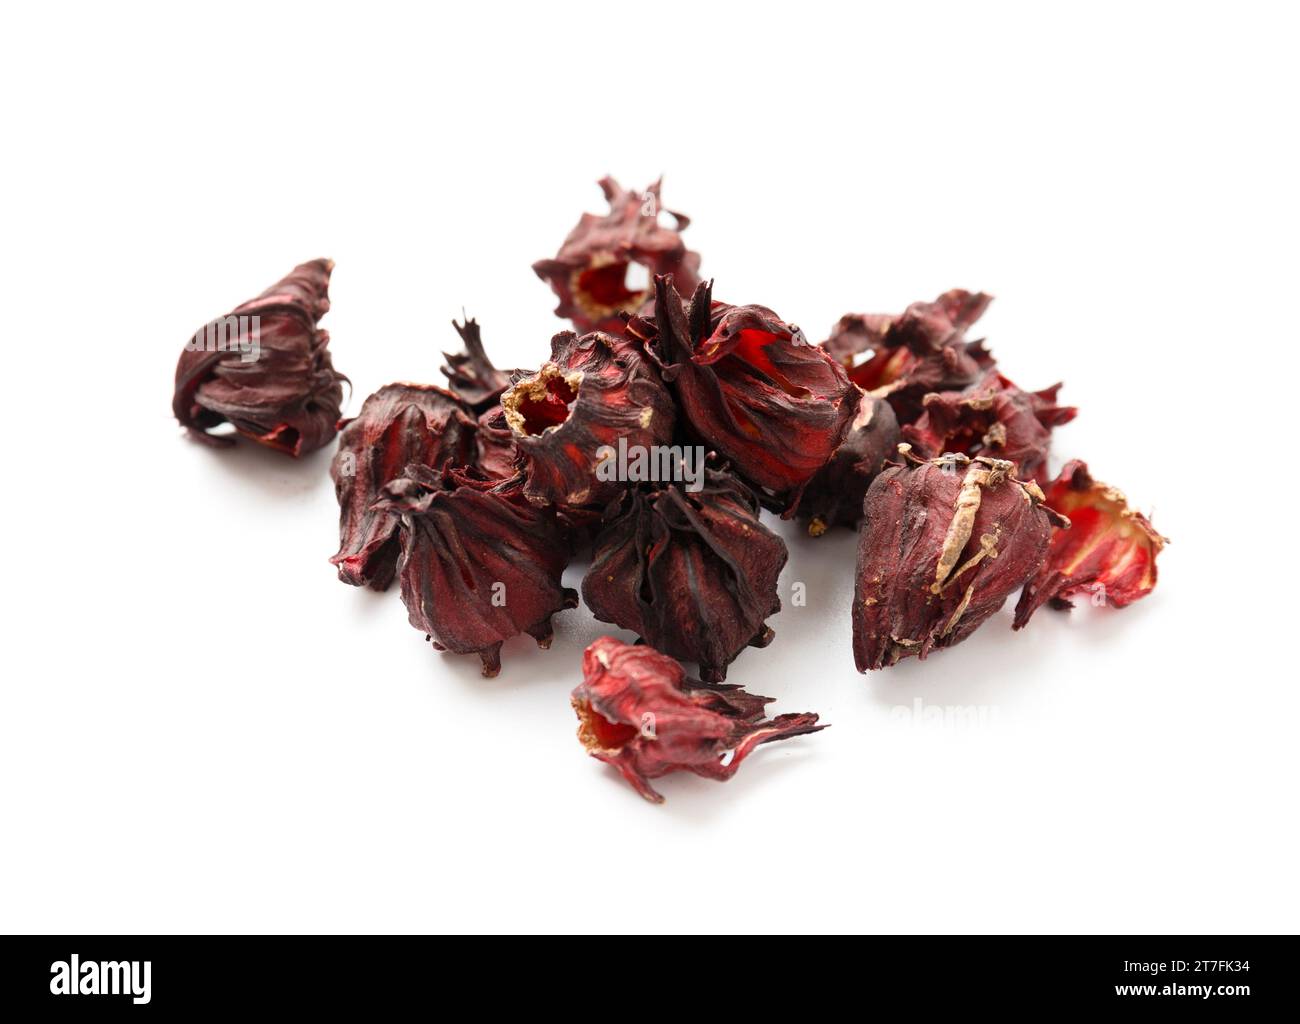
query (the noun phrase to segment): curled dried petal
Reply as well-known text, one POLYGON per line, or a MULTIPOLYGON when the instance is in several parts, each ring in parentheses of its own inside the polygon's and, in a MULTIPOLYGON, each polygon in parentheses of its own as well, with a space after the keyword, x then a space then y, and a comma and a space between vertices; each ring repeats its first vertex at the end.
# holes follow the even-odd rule
POLYGON ((771 698, 753 695, 736 686, 705 683, 687 678, 679 663, 650 647, 629 645, 605 636, 588 647, 583 656, 584 682, 573 691, 571 701, 579 719, 578 736, 590 755, 615 767, 643 798, 658 803, 664 800, 649 781, 675 771, 686 771, 722 782, 733 776, 743 760, 759 745, 821 730, 816 713, 783 714, 769 721, 764 711, 771 698))
POLYGON ((451 322, 463 340, 464 350, 459 353, 444 353, 447 364, 442 367, 443 374, 448 377, 450 390, 476 414, 478 419, 477 449, 473 464, 480 474, 488 478, 502 480, 515 476, 517 455, 513 434, 506 420, 500 399, 515 381, 531 375, 531 371, 516 369, 505 371, 497 369, 487 355, 478 322, 468 317, 465 323, 451 322))
POLYGON ((330 260, 315 260, 296 267, 289 275, 257 297, 205 326, 190 339, 177 364, 172 412, 192 437, 213 445, 231 445, 231 438, 209 432, 227 421, 242 436, 295 457, 317 450, 333 439, 340 412, 343 376, 334 370, 328 350, 328 333, 316 324, 329 309, 328 286, 333 264, 330 260))
POLYGON ((592 563, 582 585, 583 598, 597 619, 634 631, 653 647, 674 657, 699 663, 704 680, 724 680, 727 666, 747 645, 764 646, 774 635, 764 619, 780 610, 777 582, 788 555, 784 542, 760 523, 758 502, 750 490, 729 472, 705 468, 700 489, 693 492, 680 483, 641 485, 628 493, 619 512, 597 538, 592 563))
POLYGON ((436 386, 398 383, 385 386, 365 400, 358 416, 342 425, 339 448, 330 466, 340 510, 340 550, 329 560, 337 566, 340 581, 383 591, 393 582, 400 550, 398 518, 372 507, 383 495, 384 487, 403 474, 410 463, 440 470, 449 464, 467 464, 475 459, 476 423, 456 396, 436 386))
POLYGON ((981 454, 1014 462, 1019 476, 1045 483, 1052 428, 1068 423, 1078 414, 1076 408, 1059 406, 1056 401, 1061 384, 1036 392, 1026 392, 993 369, 965 390, 929 393, 923 399, 923 412, 916 422, 902 428, 903 439, 912 444, 918 455, 932 457, 953 451, 973 456, 981 454))
POLYGON ((1047 492, 1046 501, 1070 518, 1070 529, 1055 531, 1045 563, 1024 589, 1016 609, 1014 628, 1024 627, 1036 609, 1046 602, 1063 611, 1071 606, 1070 598, 1085 592, 1095 603, 1123 607, 1149 594, 1157 582, 1156 557, 1168 541, 1157 532, 1147 518, 1129 506, 1123 493, 1091 477, 1083 461, 1069 461, 1047 492))
MULTIPOLYGON (((1009 595, 1035 575, 1046 556, 1054 525, 1068 526, 1068 521, 1046 505, 1037 484, 1015 480, 1011 462, 956 454, 884 470, 869 488, 860 535, 853 615, 854 653, 858 671, 882 668, 912 654, 923 658, 933 649, 958 644, 1001 607, 1009 595)), ((910 457, 910 447, 899 445, 904 455, 910 457)))
POLYGON ((515 437, 506 420, 503 408, 498 404, 482 414, 478 420, 477 455, 475 466, 482 475, 491 479, 505 480, 515 476, 518 470, 517 463, 518 454, 515 443, 515 437))
POLYGON ((931 303, 916 302, 899 315, 849 314, 843 317, 822 347, 850 370, 850 378, 862 389, 888 399, 902 425, 914 422, 923 410, 921 403, 926 393, 962 389, 974 383, 994 362, 981 341, 966 342, 965 333, 983 314, 993 297, 954 288, 931 303), (858 363, 856 357, 865 353, 870 358, 858 363))
POLYGON ((690 223, 685 216, 667 211, 676 221, 675 229, 660 225, 660 182, 651 185, 644 193, 625 189, 608 176, 599 183, 611 208, 604 217, 585 213, 553 259, 539 261, 532 266, 537 276, 548 282, 560 301, 555 315, 571 319, 580 333, 598 330, 620 334, 624 316, 636 313, 650 296, 649 278, 656 274, 675 274, 684 289, 693 289, 698 279, 699 255, 687 249, 679 233, 690 223), (628 272, 634 267, 644 268, 644 285, 634 280, 628 272))
POLYGON ((458 353, 444 353, 446 364, 440 370, 448 379, 448 388, 477 413, 488 411, 498 404, 500 397, 516 378, 525 374, 522 370, 498 370, 487 355, 481 336, 480 325, 472 318, 467 318, 463 325, 453 319, 452 324, 462 339, 464 350, 458 353))
POLYGON ((390 484, 376 507, 402 517, 402 549, 399 567, 402 599, 412 626, 429 635, 438 649, 481 656, 484 676, 495 676, 500 670, 500 647, 505 640, 525 632, 546 648, 552 637, 551 615, 577 605, 577 594, 560 583, 570 552, 568 538, 552 510, 535 508, 522 498, 517 481, 497 483, 454 469, 441 473, 413 464, 402 477, 390 484))

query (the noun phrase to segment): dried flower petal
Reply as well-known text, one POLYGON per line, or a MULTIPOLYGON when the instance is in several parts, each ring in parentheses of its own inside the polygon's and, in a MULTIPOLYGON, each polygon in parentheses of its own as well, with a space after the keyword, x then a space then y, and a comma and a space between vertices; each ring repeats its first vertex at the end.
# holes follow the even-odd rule
POLYGON ((484 476, 491 479, 503 480, 516 476, 518 454, 515 442, 515 437, 506 420, 503 408, 498 404, 479 416, 478 424, 476 469, 484 476))
POLYGON ((641 339, 660 364, 691 430, 726 458, 768 505, 788 517, 793 515, 804 487, 841 444, 856 414, 862 393, 850 384, 843 368, 818 347, 806 344, 800 331, 762 306, 731 306, 711 301, 711 284, 701 284, 685 307, 670 278, 656 277, 655 320, 638 316, 628 323, 628 336, 641 339))
POLYGON ((1123 607, 1149 594, 1157 582, 1156 557, 1168 541, 1159 534, 1145 516, 1130 508, 1123 493, 1091 478, 1085 463, 1076 459, 1068 463, 1046 494, 1046 501, 1070 518, 1071 528, 1054 532, 1046 562, 1025 588, 1015 611, 1014 629, 1022 628, 1044 602, 1064 611, 1072 606, 1069 598, 1087 591, 1094 602, 1123 607))
POLYGON ((500 647, 505 640, 525 632, 546 649, 552 640, 551 615, 577 605, 577 592, 562 586, 561 578, 569 556, 569 542, 553 511, 535 508, 522 498, 518 480, 501 483, 486 481, 455 468, 442 473, 412 464, 403 477, 389 484, 377 508, 402 516, 401 593, 412 626, 428 634, 437 649, 481 656, 484 676, 495 676, 500 670, 500 647))
POLYGON ((995 370, 990 370, 974 385, 962 391, 933 392, 924 396, 922 413, 915 423, 904 427, 901 434, 921 457, 933 457, 945 453, 981 454, 1014 462, 1020 477, 1045 483, 1052 428, 1070 422, 1078 409, 1056 405, 1060 384, 1035 392, 1025 392, 995 370))
POLYGON ((442 367, 443 374, 448 377, 449 387, 478 417, 477 453, 473 466, 486 478, 502 480, 515 476, 517 453, 513 433, 506 421, 500 398, 516 380, 532 375, 532 371, 516 369, 506 371, 498 370, 487 356, 478 323, 473 318, 467 318, 465 323, 452 322, 465 346, 461 353, 444 353, 447 364, 442 367))
MULTIPOLYGON (((868 491, 859 545, 853 619, 855 661, 859 671, 882 668, 912 654, 923 658, 933 649, 958 644, 1001 607, 1008 596, 1036 574, 1046 555, 1054 524, 1068 526, 1068 521, 1044 504, 1038 485, 1015 480, 1011 462, 948 454, 938 459, 887 469, 877 477, 868 491)), ((899 445, 906 458, 912 454, 908 445, 899 445)))
POLYGON ((611 209, 606 216, 583 214, 577 226, 570 232, 555 259, 539 261, 532 266, 538 276, 549 283, 560 300, 556 315, 571 319, 580 333, 599 330, 617 334, 623 329, 623 315, 635 314, 650 296, 650 276, 657 274, 675 274, 683 290, 695 288, 700 255, 687 249, 679 234, 690 222, 685 216, 665 210, 676 220, 675 230, 660 226, 660 181, 641 193, 624 189, 608 176, 599 182, 611 209), (629 280, 628 271, 634 265, 646 268, 644 286, 629 280))
POLYGON ((383 487, 404 474, 407 466, 413 463, 435 469, 471 462, 475 455, 476 423, 455 395, 436 386, 398 383, 385 386, 365 400, 358 416, 342 425, 339 448, 330 467, 340 508, 340 549, 329 561, 337 566, 340 581, 385 591, 395 575, 400 549, 398 518, 372 507, 383 495, 383 487))
POLYGON ((584 682, 573 691, 571 700, 580 721, 578 736, 590 755, 617 768, 626 780, 646 799, 657 803, 663 800, 649 781, 680 769, 719 781, 727 781, 757 745, 821 730, 816 713, 786 714, 767 720, 764 708, 772 699, 750 694, 737 686, 705 683, 687 678, 678 662, 649 647, 629 645, 605 636, 588 647, 583 658, 584 682))
POLYGON ((617 446, 622 438, 629 447, 667 444, 672 438, 675 415, 673 402, 653 366, 630 340, 596 332, 579 337, 571 332, 561 332, 552 339, 552 358, 534 375, 518 381, 502 397, 501 404, 527 478, 525 494, 533 503, 602 508, 620 496, 626 485, 615 480, 599 480, 597 472, 601 448, 617 446))
POLYGON ((884 400, 864 395, 844 441, 804 490, 799 505, 800 516, 809 517, 809 535, 819 536, 832 526, 838 525, 856 528, 862 517, 865 495, 871 482, 883 469, 888 458, 895 455, 900 436, 897 420, 891 406, 884 400))
POLYGON ((448 379, 448 388, 475 412, 482 413, 496 406, 501 396, 516 377, 524 375, 527 371, 515 370, 506 371, 498 370, 486 354, 479 325, 473 318, 467 318, 463 325, 453 319, 452 324, 462 339, 464 351, 457 353, 443 353, 446 363, 440 370, 448 379))
POLYGON ((705 468, 701 489, 693 493, 678 483, 648 484, 632 489, 625 497, 620 511, 597 538, 592 564, 582 583, 583 598, 597 619, 636 632, 649 644, 670 656, 699 663, 703 680, 724 680, 727 666, 747 645, 766 646, 774 632, 763 621, 781 609, 776 583, 788 556, 784 542, 759 522, 759 505, 751 490, 728 472, 705 468))
POLYGON ((850 370, 850 377, 860 388, 889 399, 901 424, 913 423, 922 411, 921 400, 929 392, 959 390, 970 385, 994 363, 981 341, 965 342, 965 334, 992 301, 992 296, 955 289, 943 294, 933 303, 916 302, 899 315, 849 314, 841 318, 831 336, 821 346, 850 370), (854 366, 855 356, 869 352, 870 358, 854 366))
POLYGON ((208 432, 228 421, 241 436, 296 457, 320 449, 334 437, 343 394, 341 383, 345 378, 334 370, 328 350, 328 333, 316 324, 329 309, 328 286, 333 263, 326 259, 303 263, 270 289, 195 333, 177 363, 172 412, 190 435, 211 445, 230 445, 231 438, 208 432))

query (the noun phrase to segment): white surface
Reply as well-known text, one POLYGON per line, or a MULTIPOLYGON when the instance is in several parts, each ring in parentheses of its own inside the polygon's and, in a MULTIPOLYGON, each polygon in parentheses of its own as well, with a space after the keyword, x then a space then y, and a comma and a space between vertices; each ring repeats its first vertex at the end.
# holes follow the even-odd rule
POLYGON ((575 929, 1292 930, 1297 926, 1293 466, 1288 457, 1296 375, 1295 16, 1279 8, 1110 5, 930 8, 713 5, 361 8, 163 5, 10 10, 0 46, 3 109, 6 620, 0 714, 0 928, 38 931, 575 929), (334 258, 332 352, 361 397, 392 379, 433 380, 462 306, 479 319, 500 366, 537 364, 560 323, 529 262, 552 254, 581 211, 602 209, 594 179, 607 172, 636 187, 664 172, 666 204, 694 217, 687 237, 726 300, 766 303, 819 338, 845 310, 891 310, 959 285, 996 294, 983 328, 1007 373, 1028 387, 1065 379, 1064 399, 1083 410, 1056 446, 1128 492, 1171 539, 1155 596, 1124 612, 1040 613, 1028 631, 1011 634, 1009 608, 962 647, 867 678, 854 672, 849 639, 853 537, 791 538, 784 588, 805 581, 810 602, 777 615, 775 645, 740 656, 730 679, 834 724, 823 734, 761 749, 726 786, 681 776, 663 780, 666 805, 650 806, 578 747, 569 699, 583 646, 604 632, 585 610, 560 615, 551 651, 508 643, 500 679, 481 681, 474 660, 435 655, 406 621, 399 599, 341 586, 326 561, 337 541, 327 450, 298 463, 249 447, 218 453, 185 441, 169 413, 172 369, 187 334, 313 256, 334 258), (915 702, 984 707, 993 720, 966 728, 906 720, 915 702))

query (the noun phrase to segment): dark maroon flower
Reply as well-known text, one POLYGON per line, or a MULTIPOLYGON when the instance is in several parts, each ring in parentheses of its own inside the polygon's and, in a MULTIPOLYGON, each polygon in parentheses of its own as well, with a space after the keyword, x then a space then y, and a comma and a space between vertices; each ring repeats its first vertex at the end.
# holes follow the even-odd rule
POLYGON ((1055 404, 1061 384, 1036 392, 1025 392, 995 370, 989 370, 976 383, 961 391, 932 392, 922 400, 923 412, 915 423, 904 427, 901 435, 921 457, 934 457, 944 453, 981 454, 1014 462, 1019 476, 1045 482, 1052 428, 1068 423, 1077 415, 1077 409, 1055 404))
POLYGON ((404 476, 390 484, 377 508, 402 516, 400 573, 401 593, 411 624, 428 635, 437 649, 462 654, 477 653, 483 662, 483 676, 495 676, 500 670, 500 647, 506 639, 527 632, 545 649, 552 641, 551 615, 577 605, 577 592, 562 586, 561 578, 569 556, 569 541, 552 510, 536 508, 523 499, 518 479, 500 484, 454 468, 441 472, 412 464, 404 476))
POLYGON ((605 636, 588 647, 583 658, 584 682, 573 691, 571 700, 580 722, 578 736, 590 755, 615 767, 643 798, 659 804, 663 799, 649 781, 675 771, 689 771, 704 778, 725 781, 734 775, 742 761, 759 745, 821 730, 816 713, 784 714, 768 721, 764 707, 773 699, 747 693, 738 686, 706 683, 688 678, 677 661, 645 645, 629 645, 605 636))
POLYGON ((412 462, 433 469, 474 461, 477 424, 454 394, 433 385, 389 384, 367 398, 357 417, 342 424, 339 448, 330 467, 340 508, 340 550, 329 560, 338 567, 340 581, 384 591, 392 583, 399 555, 398 518, 374 508, 386 485, 403 475, 412 462))
POLYGON ((634 342, 595 331, 581 337, 564 331, 553 338, 551 359, 534 375, 518 381, 502 396, 501 404, 527 478, 525 494, 533 503, 600 508, 619 497, 627 485, 597 473, 605 451, 620 444, 646 448, 671 441, 675 416, 673 402, 654 368, 634 342))
POLYGON ((548 282, 560 300, 556 315, 571 319, 581 334, 597 329, 616 334, 622 331, 624 314, 635 314, 650 296, 651 275, 673 273, 684 290, 692 290, 698 280, 699 255, 687 249, 679 234, 690 222, 685 216, 665 210, 677 221, 674 230, 660 225, 660 182, 656 182, 643 193, 624 189, 610 176, 599 183, 611 207, 607 216, 584 214, 554 259, 537 261, 532 267, 539 277, 548 282), (645 268, 644 285, 629 282, 628 271, 633 264, 645 268))
POLYGON ((491 410, 499 401, 500 397, 516 377, 527 373, 521 370, 499 371, 487 356, 481 337, 480 327, 474 319, 468 317, 463 325, 453 319, 452 324, 462 339, 464 350, 458 353, 443 353, 446 363, 440 370, 448 379, 448 388, 478 414, 491 410))
POLYGON ((915 302, 900 315, 850 314, 843 316, 822 348, 851 370, 849 376, 858 386, 890 401, 901 424, 912 423, 921 414, 923 397, 930 392, 960 390, 974 383, 994 362, 980 341, 967 343, 964 333, 977 321, 992 300, 992 296, 956 289, 943 294, 934 303, 915 302), (855 364, 855 357, 868 353, 868 360, 855 364))
POLYGON ((328 286, 333 263, 324 259, 302 264, 261 295, 206 325, 191 338, 177 365, 172 411, 191 436, 215 446, 234 443, 229 437, 209 432, 226 421, 241 435, 295 457, 320 449, 334 437, 343 394, 341 383, 345 378, 334 370, 327 347, 329 334, 316 323, 329 310, 328 286))
POLYGON ((732 306, 711 301, 711 284, 701 284, 685 307, 670 278, 656 277, 655 318, 635 317, 627 326, 629 337, 641 339, 659 362, 691 430, 725 458, 770 507, 792 516, 805 485, 839 447, 857 411, 862 393, 849 382, 844 369, 819 348, 806 344, 800 331, 763 306, 732 306))
POLYGON ((1086 592, 1094 603, 1123 607, 1149 594, 1157 582, 1156 557, 1168 541, 1157 532, 1147 518, 1129 507, 1123 493, 1092 478, 1084 461, 1069 461, 1047 491, 1046 501, 1070 519, 1070 529, 1055 531, 1045 563, 1024 589, 1016 609, 1014 628, 1024 627, 1036 609, 1046 602, 1058 609, 1069 610, 1072 597, 1086 592))
MULTIPOLYGON (((854 651, 858 671, 877 669, 912 655, 924 658, 932 649, 952 646, 964 639, 1003 605, 1008 596, 1036 575, 1046 556, 1054 525, 1069 526, 1069 521, 1046 506, 1039 486, 1014 479, 1011 462, 955 454, 884 470, 869 487, 860 535, 853 617, 854 651)), ((899 448, 910 460, 909 445, 899 448)))
POLYGON ((799 503, 799 515, 809 518, 809 535, 819 536, 831 526, 838 525, 855 528, 862 518, 864 497, 871 482, 884 467, 886 460, 896 455, 900 435, 897 421, 891 406, 885 400, 864 395, 846 437, 826 465, 821 468, 806 487, 799 503))
POLYGON ((788 556, 784 542, 760 523, 758 502, 751 491, 730 473, 700 466, 703 477, 694 493, 681 483, 645 484, 628 491, 616 516, 596 539, 593 561, 582 583, 582 596, 596 618, 638 633, 648 644, 676 658, 699 663, 703 680, 724 680, 727 666, 747 645, 765 646, 774 635, 764 620, 781 609, 776 583, 788 556))

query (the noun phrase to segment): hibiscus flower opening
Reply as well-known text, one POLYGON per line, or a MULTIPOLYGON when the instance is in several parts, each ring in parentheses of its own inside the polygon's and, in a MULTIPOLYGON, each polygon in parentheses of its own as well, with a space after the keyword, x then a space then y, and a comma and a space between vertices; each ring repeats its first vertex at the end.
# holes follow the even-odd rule
POLYGON ((635 726, 612 721, 594 708, 588 699, 575 698, 571 701, 580 722, 579 738, 587 752, 599 751, 608 754, 616 754, 640 732, 635 726))
POLYGON ((535 378, 521 382, 503 397, 502 404, 508 423, 517 433, 528 436, 537 436, 566 422, 571 414, 583 376, 580 371, 565 375, 555 364, 547 364, 535 378))
POLYGON ((570 284, 575 302, 592 322, 606 321, 622 313, 635 314, 651 295, 649 288, 635 289, 632 285, 633 275, 628 272, 635 266, 641 277, 646 277, 646 272, 637 265, 615 258, 605 252, 592 259, 586 268, 575 270, 571 276, 570 284))

